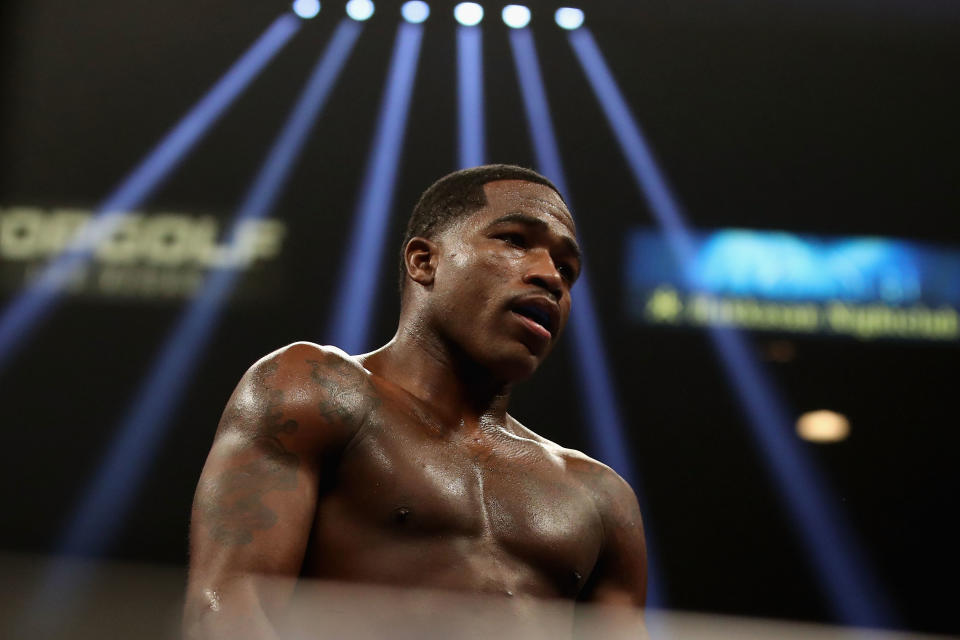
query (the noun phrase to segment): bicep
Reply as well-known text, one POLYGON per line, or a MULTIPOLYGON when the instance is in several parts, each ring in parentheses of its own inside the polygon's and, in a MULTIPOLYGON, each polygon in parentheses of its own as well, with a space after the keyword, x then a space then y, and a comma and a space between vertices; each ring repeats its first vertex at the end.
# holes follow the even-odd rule
POLYGON ((271 444, 230 442, 231 438, 222 438, 214 445, 201 476, 192 510, 190 570, 186 610, 187 618, 199 622, 206 614, 219 613, 217 625, 257 619, 281 608, 292 589, 292 580, 298 575, 307 544, 317 500, 313 470, 290 451, 279 451, 271 444))
POLYGON ((336 353, 305 343, 295 343, 259 361, 247 372, 228 402, 197 488, 191 519, 190 568, 185 623, 193 622, 211 611, 221 611, 215 618, 240 620, 259 611, 268 614, 283 605, 300 570, 308 545, 318 499, 319 460, 333 460, 355 434, 361 421, 360 408, 369 406, 372 395, 354 366, 336 353), (354 400, 367 397, 366 404, 354 400))
POLYGON ((192 512, 192 558, 200 564, 209 559, 235 571, 281 574, 298 572, 312 522, 316 500, 315 469, 301 455, 285 447, 281 440, 265 441, 257 439, 251 441, 229 435, 219 439, 212 449, 199 481, 192 512))
POLYGON ((647 571, 646 545, 641 516, 636 497, 631 488, 618 477, 614 489, 605 501, 602 515, 604 523, 604 544, 591 579, 591 587, 584 600, 592 603, 643 607, 646 601, 647 571))
MULTIPOLYGON (((265 375, 255 371, 241 382, 228 404, 198 484, 191 515, 190 560, 187 611, 196 615, 210 608, 227 607, 250 600, 250 576, 294 577, 298 575, 307 546, 317 501, 316 439, 305 422, 303 409, 286 397, 283 388, 272 388, 264 383, 265 375)), ((282 595, 271 589, 271 594, 255 593, 255 605, 270 609, 282 595)))

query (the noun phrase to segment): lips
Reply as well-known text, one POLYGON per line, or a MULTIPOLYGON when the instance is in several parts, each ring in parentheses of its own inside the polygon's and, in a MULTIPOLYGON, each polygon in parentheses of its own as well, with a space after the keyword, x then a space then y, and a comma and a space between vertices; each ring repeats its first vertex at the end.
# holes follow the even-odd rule
POLYGON ((551 338, 555 335, 559 327, 560 310, 557 304, 549 298, 537 295, 524 297, 514 300, 510 307, 511 311, 520 316, 528 323, 532 324, 531 329, 535 331, 539 328, 546 332, 546 337, 551 338))

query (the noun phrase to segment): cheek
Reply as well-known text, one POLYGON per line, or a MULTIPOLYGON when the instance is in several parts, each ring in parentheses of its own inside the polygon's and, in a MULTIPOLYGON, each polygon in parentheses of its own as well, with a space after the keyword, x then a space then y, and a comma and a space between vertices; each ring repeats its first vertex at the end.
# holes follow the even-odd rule
POLYGON ((477 265, 482 268, 484 273, 488 274, 491 282, 496 283, 508 284, 513 273, 521 269, 522 267, 523 258, 514 251, 508 250, 492 251, 478 258, 477 265))
POLYGON ((514 288, 516 276, 521 266, 519 258, 508 250, 500 250, 489 247, 479 250, 469 250, 459 247, 453 247, 443 254, 443 264, 437 274, 437 286, 444 292, 442 305, 447 311, 470 309, 471 314, 482 314, 488 305, 497 303, 514 288))
POLYGON ((468 266, 469 260, 468 256, 462 252, 455 251, 447 254, 447 258, 448 264, 455 269, 464 269, 468 266))
POLYGON ((566 310, 562 312, 562 319, 560 329, 563 332, 565 332, 568 325, 569 325, 571 308, 570 304, 568 302, 566 310))

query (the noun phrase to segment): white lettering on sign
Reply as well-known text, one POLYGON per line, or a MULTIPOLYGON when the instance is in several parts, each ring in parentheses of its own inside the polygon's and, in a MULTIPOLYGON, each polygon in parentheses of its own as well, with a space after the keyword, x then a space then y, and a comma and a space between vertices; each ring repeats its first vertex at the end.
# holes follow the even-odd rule
MULTIPOLYGON (((166 212, 153 214, 117 212, 98 217, 88 210, 61 208, 47 210, 37 207, 16 206, 0 208, 0 287, 14 289, 34 283, 53 258, 67 251, 81 251, 91 259, 69 273, 59 285, 65 293, 98 297, 136 299, 180 299, 193 296, 199 291, 210 269, 227 268, 246 270, 280 256, 286 232, 285 223, 274 220, 247 220, 229 228, 213 216, 166 212)), ((270 286, 260 279, 258 287, 270 286)))
MULTIPOLYGON (((224 233, 218 220, 209 216, 195 216, 176 213, 147 214, 131 213, 123 217, 112 232, 98 242, 94 250, 94 261, 114 265, 138 263, 164 267, 190 266, 211 267, 247 267, 259 260, 268 260, 279 254, 286 229, 282 222, 274 220, 252 220, 238 223, 231 237, 220 238, 224 233)), ((31 207, 11 207, 0 210, 0 258, 15 261, 31 261, 53 257, 63 251, 77 234, 93 217, 92 212, 72 209, 56 209, 49 211, 31 207)))

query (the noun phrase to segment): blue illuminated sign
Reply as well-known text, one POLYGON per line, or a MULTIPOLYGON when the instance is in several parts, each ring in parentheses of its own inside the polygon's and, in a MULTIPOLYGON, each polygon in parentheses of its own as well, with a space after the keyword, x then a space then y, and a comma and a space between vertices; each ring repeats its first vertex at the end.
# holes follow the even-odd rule
POLYGON ((902 240, 872 237, 826 237, 777 232, 730 229, 693 234, 693 255, 686 265, 680 265, 662 233, 652 230, 636 230, 627 237, 627 287, 632 315, 647 322, 704 325, 723 325, 754 329, 842 333, 864 338, 889 337, 939 339, 960 338, 960 250, 933 247, 902 240))

